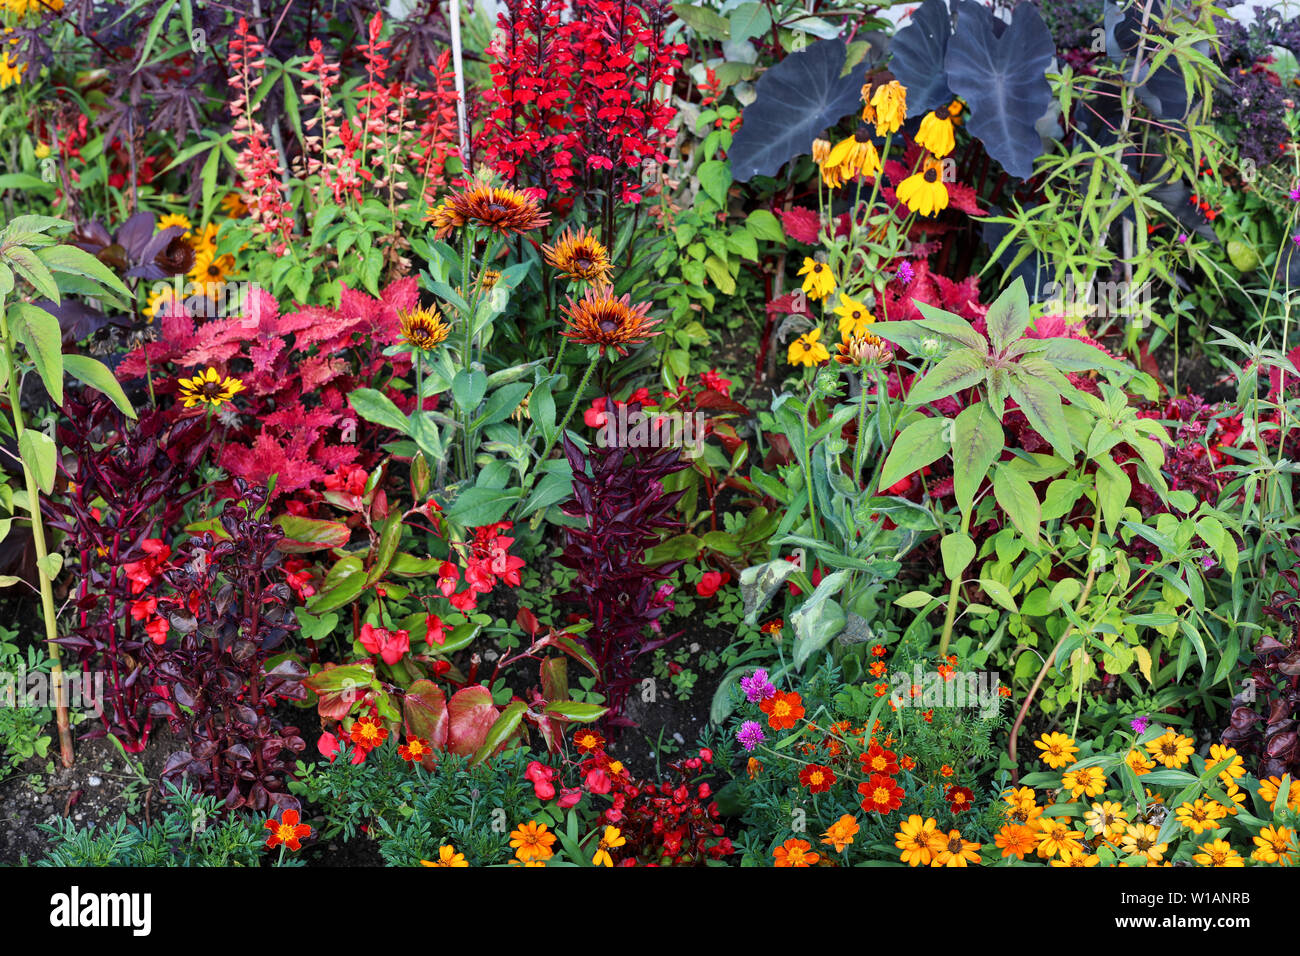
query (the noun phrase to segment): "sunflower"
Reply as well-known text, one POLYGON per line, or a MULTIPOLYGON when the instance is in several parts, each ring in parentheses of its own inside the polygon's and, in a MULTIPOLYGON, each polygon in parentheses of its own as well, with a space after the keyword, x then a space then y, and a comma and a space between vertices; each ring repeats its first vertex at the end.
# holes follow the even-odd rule
POLYGON ((182 227, 185 231, 182 236, 187 238, 191 235, 192 225, 191 220, 183 214, 173 213, 168 213, 158 218, 156 229, 160 231, 173 227, 182 227))
POLYGON ((1157 843, 1158 830, 1154 825, 1143 823, 1136 823, 1128 826, 1124 836, 1121 841, 1121 845, 1125 853, 1144 857, 1148 863, 1160 863, 1164 853, 1168 848, 1168 843, 1157 843))
POLYGON ((199 288, 202 294, 209 297, 214 296, 225 282, 228 275, 233 271, 235 263, 232 255, 228 254, 216 256, 214 252, 205 249, 196 253, 195 264, 189 276, 199 288))
POLYGON ((239 379, 228 376, 222 377, 214 368, 210 367, 205 371, 189 379, 180 379, 178 384, 184 408, 190 408, 201 403, 216 407, 233 400, 234 395, 243 390, 245 385, 239 379))
POLYGON ((575 301, 571 298, 562 310, 567 328, 561 333, 577 344, 599 346, 601 356, 610 348, 620 355, 626 355, 628 347, 642 344, 663 330, 651 330, 660 320, 647 317, 649 303, 630 305, 630 295, 615 297, 612 287, 607 285, 588 287, 582 299, 575 301))
POLYGON ((835 309, 835 314, 839 317, 838 330, 843 337, 857 337, 866 334, 868 326, 875 321, 874 315, 868 310, 864 304, 842 293, 840 297, 840 303, 835 309))
POLYGON ((589 232, 584 227, 575 233, 565 230, 554 246, 544 245, 543 251, 546 262, 567 278, 603 285, 609 282, 612 266, 607 249, 589 232))
POLYGON ((221 209, 231 218, 240 218, 248 214, 248 207, 242 195, 237 192, 229 192, 222 200, 220 204, 221 209))
POLYGON ((0 89, 4 89, 14 84, 21 84, 23 74, 27 67, 26 63, 20 64, 7 53, 0 53, 0 89))
POLYGON ((863 123, 854 134, 837 144, 830 152, 824 164, 821 168, 823 180, 828 187, 835 188, 859 175, 869 178, 875 177, 880 172, 880 156, 870 137, 870 132, 863 123))
POLYGON ((1225 841, 1220 839, 1210 841, 1204 844, 1199 848, 1204 852, 1193 855, 1193 860, 1202 866, 1215 867, 1244 867, 1244 861, 1238 852, 1225 841))
POLYGON ((894 357, 892 352, 879 337, 868 333, 858 336, 843 336, 842 341, 836 347, 835 361, 840 364, 861 367, 882 367, 891 363, 894 357))
POLYGON ((834 276, 827 264, 806 256, 803 265, 797 274, 805 277, 802 284, 802 291, 812 299, 823 299, 834 290, 836 284, 834 276))
POLYGON ((1192 740, 1170 729, 1154 740, 1148 742, 1146 746, 1153 758, 1164 764, 1167 768, 1176 769, 1187 763, 1195 748, 1192 740))
POLYGON ((822 329, 816 328, 800 336, 788 348, 788 362, 792 365, 803 365, 809 367, 819 365, 829 360, 830 356, 829 352, 824 345, 818 342, 822 329))
POLYGON ((416 349, 423 351, 431 351, 447 339, 450 330, 436 306, 398 311, 401 338, 416 349))
POLYGON ((920 815, 913 814, 904 822, 900 824, 901 830, 895 834, 896 838, 895 846, 901 850, 900 859, 911 866, 928 866, 937 853, 943 848, 939 845, 946 841, 944 836, 936 831, 936 820, 932 818, 923 819, 920 815))
POLYGON ((476 184, 470 188, 453 194, 445 199, 439 206, 431 208, 426 218, 436 226, 436 238, 444 239, 456 229, 471 225, 480 226, 504 236, 521 234, 549 223, 549 215, 541 211, 538 203, 524 192, 508 187, 498 187, 476 184))
POLYGON ((978 852, 982 844, 965 840, 957 829, 952 829, 947 835, 937 834, 938 838, 935 842, 936 852, 931 863, 931 867, 965 867, 970 863, 978 864, 980 860, 978 852))
POLYGON ((1040 739, 1034 742, 1034 746, 1042 751, 1039 758, 1054 770, 1078 761, 1074 755, 1079 749, 1072 738, 1058 732, 1043 734, 1040 739))
POLYGON ((421 860, 421 865, 431 867, 469 867, 463 854, 456 852, 454 846, 444 845, 439 848, 439 858, 435 861, 421 860))
POLYGON ((896 192, 897 198, 906 205, 908 209, 924 216, 929 216, 949 206, 949 197, 947 189, 943 182, 942 163, 934 157, 925 157, 922 170, 904 179, 899 185, 896 192))
POLYGON ((938 157, 947 156, 955 148, 954 125, 953 117, 948 107, 942 107, 926 113, 923 118, 915 138, 916 143, 925 148, 938 157))
POLYGON ((874 123, 878 137, 887 137, 901 128, 907 115, 906 90, 897 80, 892 79, 874 88, 870 100, 863 113, 863 119, 874 123))

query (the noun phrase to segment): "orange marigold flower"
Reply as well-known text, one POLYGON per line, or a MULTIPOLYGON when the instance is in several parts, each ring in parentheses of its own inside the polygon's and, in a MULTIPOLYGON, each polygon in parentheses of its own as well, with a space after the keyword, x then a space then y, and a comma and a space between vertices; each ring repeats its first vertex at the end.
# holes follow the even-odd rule
POLYGON ((582 727, 573 735, 573 742, 576 749, 580 752, 585 754, 603 748, 606 742, 604 737, 596 731, 582 727))
POLYGON ((263 826, 271 832, 265 845, 267 849, 282 845, 293 852, 302 849, 299 840, 311 835, 312 829, 309 825, 300 823, 300 815, 296 809, 289 809, 284 811, 280 820, 268 819, 263 826))
POLYGON ((388 735, 388 730, 378 723, 374 717, 366 716, 355 721, 350 731, 349 738, 356 747, 364 752, 368 752, 383 744, 388 735))
POLYGON ((853 838, 860 828, 852 816, 845 814, 829 827, 823 835, 822 843, 833 846, 837 853, 842 853, 846 847, 854 842, 853 838))
POLYGON ((905 792, 892 777, 881 774, 875 774, 867 781, 859 784, 857 792, 863 796, 861 805, 864 810, 877 812, 883 815, 899 808, 905 792))
POLYGON ((768 717, 769 726, 774 729, 781 730, 791 728, 805 713, 801 697, 798 693, 780 691, 766 699, 760 704, 760 708, 768 717))
POLYGON ((827 766, 815 764, 811 764, 804 767, 799 776, 800 782, 812 794, 825 792, 834 784, 837 778, 833 770, 827 766))
POLYGON ((551 847, 557 838, 554 833, 549 832, 547 824, 539 824, 534 821, 529 821, 510 833, 510 846, 515 849, 517 858, 524 862, 549 859, 553 854, 551 847))
POLYGON ((864 773, 871 774, 882 774, 891 776, 897 773, 899 769, 896 753, 884 748, 878 743, 873 740, 867 752, 858 757, 864 773))
POLYGON ((410 737, 407 744, 398 746, 399 755, 408 762, 418 762, 431 753, 432 749, 428 742, 418 737, 410 737))
POLYGON ((820 858, 819 854, 811 851, 811 844, 806 841, 791 837, 773 851, 775 867, 808 867, 816 864, 820 858))

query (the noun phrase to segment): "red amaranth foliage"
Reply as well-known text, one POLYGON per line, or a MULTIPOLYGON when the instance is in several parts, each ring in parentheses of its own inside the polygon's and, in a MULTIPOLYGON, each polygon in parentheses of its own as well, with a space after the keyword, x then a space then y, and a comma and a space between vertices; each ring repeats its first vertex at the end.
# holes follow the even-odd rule
MULTIPOLYGON (((149 375, 159 396, 176 392, 178 377, 196 374, 210 366, 241 379, 245 387, 236 401, 237 413, 228 407, 218 413, 216 427, 224 427, 218 464, 232 476, 261 485, 277 474, 276 497, 303 491, 349 463, 373 467, 371 443, 360 441, 365 426, 347 404, 347 393, 360 386, 383 387, 410 368, 406 355, 385 357, 381 351, 399 339, 398 311, 418 305, 417 281, 410 277, 391 282, 378 300, 343 285, 338 309, 312 305, 291 313, 282 313, 276 300, 263 290, 253 289, 241 315, 195 324, 191 317, 162 309, 160 338, 128 353, 117 370, 122 381, 149 375)), ((174 414, 195 414, 175 405, 174 414)))
POLYGON ((642 164, 664 162, 670 123, 675 114, 668 91, 687 47, 664 42, 664 32, 673 15, 670 6, 657 0, 574 0, 568 19, 562 0, 507 0, 490 47, 492 86, 484 95, 488 108, 479 144, 489 165, 511 181, 539 185, 558 195, 599 188, 624 203, 640 202, 642 164))

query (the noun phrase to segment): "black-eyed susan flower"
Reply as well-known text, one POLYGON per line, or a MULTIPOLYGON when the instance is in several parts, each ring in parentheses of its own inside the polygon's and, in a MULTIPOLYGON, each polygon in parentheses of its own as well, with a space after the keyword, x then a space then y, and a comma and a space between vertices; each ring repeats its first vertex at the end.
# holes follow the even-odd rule
POLYGON ((189 238, 189 242, 196 252, 196 257, 204 253, 215 254, 220 224, 210 223, 189 238))
POLYGON ((20 63, 7 52, 0 53, 0 89, 4 89, 12 85, 21 84, 24 73, 28 65, 24 63, 20 63))
POLYGON ((900 831, 895 833, 896 840, 895 845, 901 852, 899 858, 910 866, 929 866, 936 855, 941 850, 946 838, 936 830, 937 823, 934 818, 923 818, 919 815, 914 814, 900 824, 900 831))
POLYGON ((608 283, 613 268, 606 248, 584 227, 575 232, 566 230, 553 245, 543 245, 544 260, 563 277, 603 285, 608 283))
POLYGON ((822 167, 823 180, 832 188, 836 188, 844 182, 860 175, 867 178, 875 177, 880 172, 880 157, 868 129, 863 123, 854 134, 834 146, 822 167))
POLYGON ((413 347, 422 351, 431 351, 447 339, 450 329, 437 308, 431 306, 399 311, 398 315, 401 338, 413 347))
POLYGON ((824 165, 829 157, 831 150, 831 143, 827 140, 823 138, 818 138, 813 141, 811 148, 812 157, 815 163, 820 167, 824 165))
POLYGON ((1159 829, 1150 824, 1140 822, 1129 825, 1119 844, 1125 853, 1142 857, 1149 863, 1159 863, 1168 848, 1168 844, 1157 842, 1159 829))
POLYGON ((485 269, 480 276, 479 281, 480 288, 484 291, 491 291, 497 284, 501 278, 502 273, 494 269, 485 269))
POLYGON ((457 229, 470 225, 478 226, 504 236, 510 236, 533 230, 549 223, 549 214, 543 213, 535 200, 525 192, 509 187, 498 187, 476 184, 469 188, 453 193, 437 206, 430 209, 426 217, 435 227, 437 238, 444 239, 457 229))
POLYGON ((191 378, 178 380, 179 394, 186 409, 202 404, 218 407, 233 400, 234 395, 245 389, 241 380, 228 376, 222 376, 214 367, 210 367, 203 372, 191 378))
POLYGON ((818 341, 822 330, 815 328, 797 338, 788 348, 788 362, 792 365, 802 365, 808 367, 819 365, 829 360, 830 354, 826 347, 818 341))
POLYGON ((833 274, 827 264, 810 257, 805 257, 803 265, 797 274, 805 277, 802 284, 802 290, 810 298, 817 300, 825 298, 835 289, 836 282, 833 274))
POLYGON ((863 113, 863 119, 869 122, 874 122, 877 135, 883 137, 891 135, 902 127, 907 115, 906 90, 897 80, 892 79, 882 84, 876 85, 870 94, 870 99, 863 113))
POLYGON ((834 310, 839 319, 838 330, 842 336, 848 337, 865 335, 868 330, 868 326, 875 321, 875 317, 866 307, 863 303, 841 293, 839 304, 834 310))
POLYGON ((958 829, 952 829, 945 835, 940 833, 934 844, 935 852, 931 863, 931 867, 963 867, 980 862, 979 852, 981 844, 964 839, 958 829))
POLYGON ((556 834, 549 832, 547 824, 539 824, 534 821, 529 821, 510 833, 510 846, 515 849, 515 856, 524 863, 534 860, 547 860, 553 855, 552 846, 556 839, 556 834))
POLYGON ((192 222, 187 216, 177 213, 169 213, 163 215, 158 218, 156 227, 158 232, 173 227, 180 227, 184 229, 183 237, 189 238, 192 228, 192 222))
POLYGON ((463 854, 457 852, 452 845, 444 845, 439 848, 438 859, 433 861, 421 860, 421 865, 429 867, 469 867, 463 854))
POLYGON ((228 276, 233 271, 235 264, 233 256, 229 254, 217 256, 214 251, 205 248, 196 251, 195 264, 188 277, 197 285, 203 295, 210 297, 217 295, 228 276))
POLYGON ((181 310, 181 299, 172 286, 162 286, 149 291, 148 300, 141 312, 152 320, 160 314, 160 310, 168 314, 174 314, 181 310))
POLYGON ((943 157, 951 153, 955 146, 954 123, 953 117, 948 107, 943 107, 925 113, 915 138, 916 143, 928 150, 936 157, 943 157))
POLYGON ((606 826, 604 833, 598 843, 596 851, 592 861, 595 866, 613 867, 613 861, 609 851, 624 846, 627 841, 621 834, 620 830, 613 826, 606 826))
POLYGON ((1162 763, 1168 768, 1177 769, 1187 763, 1194 751, 1194 745, 1191 739, 1170 729, 1162 735, 1146 744, 1148 750, 1154 759, 1162 763))
POLYGON ((632 305, 628 294, 620 298, 615 296, 611 286, 589 287, 579 301, 569 298, 567 306, 561 307, 567 328, 561 333, 577 344, 598 345, 602 357, 608 348, 626 356, 629 347, 640 345, 660 332, 654 328, 660 320, 648 318, 649 303, 632 305))
POLYGON ((1058 732, 1043 733, 1039 740, 1034 741, 1034 746, 1040 750, 1039 758, 1052 769, 1057 769, 1077 761, 1075 755, 1079 749, 1072 738, 1058 732))
POLYGON ((236 191, 225 194, 219 206, 226 215, 232 218, 241 218, 248 214, 248 207, 242 195, 236 191))
POLYGON ((1202 866, 1211 867, 1244 867, 1244 861, 1239 853, 1224 840, 1216 839, 1207 842, 1200 847, 1202 852, 1193 855, 1193 860, 1202 866))
POLYGON ((942 162, 937 158, 926 156, 921 170, 904 179, 897 187, 897 198, 910 210, 924 216, 930 216, 946 208, 949 204, 949 194, 943 180, 942 162))

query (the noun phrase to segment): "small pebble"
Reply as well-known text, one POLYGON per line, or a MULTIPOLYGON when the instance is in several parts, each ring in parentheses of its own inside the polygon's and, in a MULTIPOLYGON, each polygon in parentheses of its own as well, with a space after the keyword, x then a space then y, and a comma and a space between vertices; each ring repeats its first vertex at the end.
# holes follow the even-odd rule
POLYGON ((102 778, 96 775, 90 775, 87 780, 88 785, 92 787, 99 787, 102 783, 102 778))
POLYGON ((684 745, 685 739, 680 732, 675 732, 673 735, 673 739, 680 745, 684 745))

